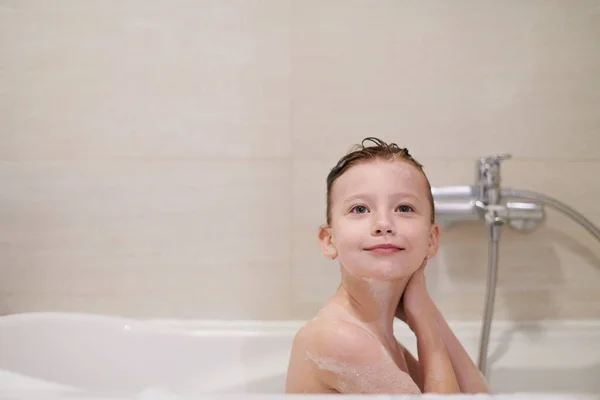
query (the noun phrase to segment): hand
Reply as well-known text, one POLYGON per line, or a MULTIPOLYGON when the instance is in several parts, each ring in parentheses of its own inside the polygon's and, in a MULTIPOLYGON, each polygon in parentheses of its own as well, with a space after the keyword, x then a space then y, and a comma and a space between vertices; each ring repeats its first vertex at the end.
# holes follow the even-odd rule
POLYGON ((422 312, 426 311, 431 300, 427 291, 424 271, 429 259, 425 259, 422 264, 413 274, 410 278, 398 305, 395 316, 404 322, 408 323, 411 316, 417 315, 422 312))

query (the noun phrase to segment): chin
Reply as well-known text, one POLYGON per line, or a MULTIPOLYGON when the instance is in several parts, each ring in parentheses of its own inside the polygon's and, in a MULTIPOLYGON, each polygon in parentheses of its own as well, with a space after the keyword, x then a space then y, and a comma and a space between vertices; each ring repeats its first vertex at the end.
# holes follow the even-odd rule
POLYGON ((355 266, 351 268, 347 268, 348 273, 364 278, 386 281, 390 281, 409 277, 417 268, 410 269, 398 264, 398 262, 393 262, 384 262, 376 263, 376 265, 363 266, 355 266))

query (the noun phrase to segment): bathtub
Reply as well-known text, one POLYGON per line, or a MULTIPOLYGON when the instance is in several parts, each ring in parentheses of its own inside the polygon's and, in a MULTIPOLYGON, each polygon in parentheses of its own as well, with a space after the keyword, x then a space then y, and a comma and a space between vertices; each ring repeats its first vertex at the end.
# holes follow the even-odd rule
MULTIPOLYGON (((283 392, 289 350, 295 333, 301 325, 302 321, 266 322, 181 321, 152 320, 146 321, 96 315, 61 313, 27 313, 0 317, 0 393, 44 394, 45 399, 52 393, 92 393, 98 396, 135 396, 167 393, 179 395, 199 394, 274 394, 283 392)), ((490 386, 494 393, 526 392, 555 394, 564 393, 600 394, 600 321, 544 322, 525 324, 498 322, 494 324, 490 345, 490 386)), ((473 358, 476 360, 480 327, 477 323, 457 322, 450 324, 473 358)), ((412 334, 400 323, 396 330, 398 338, 416 355, 416 344, 412 334)))

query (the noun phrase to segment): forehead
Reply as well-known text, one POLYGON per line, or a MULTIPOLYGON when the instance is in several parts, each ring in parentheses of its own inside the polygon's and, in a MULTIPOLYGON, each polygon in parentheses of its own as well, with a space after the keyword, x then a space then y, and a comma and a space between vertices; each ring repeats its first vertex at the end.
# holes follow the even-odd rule
POLYGON ((352 166, 333 183, 332 195, 339 198, 343 198, 358 193, 391 193, 399 190, 410 192, 416 196, 426 195, 427 187, 426 179, 423 173, 411 163, 399 160, 387 161, 378 160, 374 161, 362 162, 352 166))

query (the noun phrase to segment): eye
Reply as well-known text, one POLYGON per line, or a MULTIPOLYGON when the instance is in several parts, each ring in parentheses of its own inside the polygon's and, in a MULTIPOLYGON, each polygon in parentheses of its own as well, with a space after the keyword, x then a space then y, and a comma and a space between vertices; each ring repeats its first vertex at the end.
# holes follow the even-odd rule
POLYGON ((360 214, 368 212, 368 208, 362 205, 356 205, 358 206, 354 206, 350 211, 351 213, 355 213, 360 214))
POLYGON ((403 213, 412 212, 414 211, 414 208, 412 206, 408 205, 401 205, 399 206, 398 206, 397 210, 403 213))

